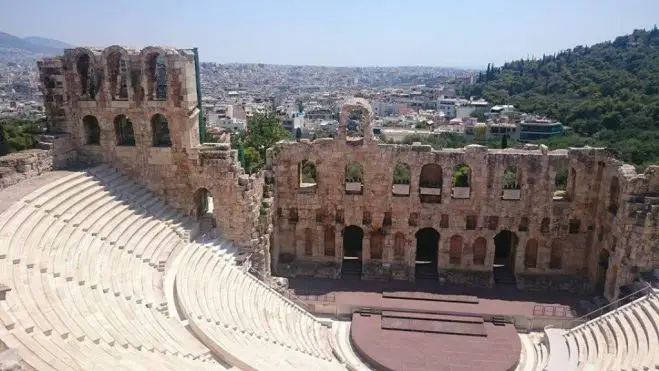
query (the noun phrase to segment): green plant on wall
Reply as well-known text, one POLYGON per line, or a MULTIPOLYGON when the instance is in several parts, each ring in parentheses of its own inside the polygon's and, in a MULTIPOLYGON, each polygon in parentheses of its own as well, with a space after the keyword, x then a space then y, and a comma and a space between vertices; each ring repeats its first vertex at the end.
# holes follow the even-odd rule
POLYGON ((519 189, 519 187, 517 177, 517 171, 516 167, 512 166, 508 166, 504 172, 502 179, 502 184, 504 189, 519 189))
POLYGON ((410 184, 411 176, 411 170, 408 164, 400 163, 400 162, 395 165, 394 171, 394 175, 393 184, 410 184))
POLYGON ((346 182, 362 182, 363 180, 363 170, 362 166, 358 163, 354 162, 351 162, 347 164, 346 169, 346 182))
POLYGON ((470 187, 470 169, 468 165, 464 164, 456 165, 453 175, 453 183, 454 187, 470 187))

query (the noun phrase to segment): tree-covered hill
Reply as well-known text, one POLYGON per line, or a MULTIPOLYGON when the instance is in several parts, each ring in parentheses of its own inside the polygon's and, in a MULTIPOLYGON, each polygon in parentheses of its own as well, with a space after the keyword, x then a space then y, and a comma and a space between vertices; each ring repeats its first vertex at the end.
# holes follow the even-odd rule
POLYGON ((646 165, 659 162, 659 31, 656 27, 649 31, 636 29, 632 34, 587 47, 580 46, 538 59, 512 61, 500 67, 488 66, 487 70, 479 75, 476 83, 465 88, 464 95, 479 96, 497 104, 513 104, 522 111, 543 114, 556 119, 573 128, 576 135, 552 140, 549 145, 564 146, 584 144, 604 145, 616 151, 622 160, 638 165, 646 165))

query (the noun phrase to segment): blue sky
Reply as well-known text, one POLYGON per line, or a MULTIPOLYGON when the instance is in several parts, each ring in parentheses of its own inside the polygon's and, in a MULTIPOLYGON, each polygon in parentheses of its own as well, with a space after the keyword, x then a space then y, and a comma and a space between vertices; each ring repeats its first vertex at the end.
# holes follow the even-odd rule
POLYGON ((0 0, 0 30, 19 36, 41 36, 57 39, 77 45, 102 46, 118 44, 140 47, 151 44, 171 45, 177 47, 199 47, 202 61, 324 65, 339 66, 372 66, 421 65, 476 68, 484 67, 489 62, 500 64, 508 60, 551 53, 577 45, 588 45, 631 32, 634 28, 649 28, 659 21, 659 0, 405 0, 158 0, 0 0))

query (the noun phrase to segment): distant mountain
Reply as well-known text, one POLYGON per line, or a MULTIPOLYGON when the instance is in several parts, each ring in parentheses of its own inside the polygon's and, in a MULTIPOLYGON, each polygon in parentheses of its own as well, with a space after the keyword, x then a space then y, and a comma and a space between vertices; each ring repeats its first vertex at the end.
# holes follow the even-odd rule
POLYGON ((4 32, 0 32, 0 48, 4 48, 17 49, 29 52, 47 54, 56 54, 61 53, 64 48, 72 47, 71 45, 60 41, 39 37, 33 37, 21 38, 4 32))
POLYGON ((41 46, 43 47, 60 49, 71 48, 76 47, 68 43, 53 39, 46 38, 37 36, 30 36, 22 39, 33 45, 41 46))

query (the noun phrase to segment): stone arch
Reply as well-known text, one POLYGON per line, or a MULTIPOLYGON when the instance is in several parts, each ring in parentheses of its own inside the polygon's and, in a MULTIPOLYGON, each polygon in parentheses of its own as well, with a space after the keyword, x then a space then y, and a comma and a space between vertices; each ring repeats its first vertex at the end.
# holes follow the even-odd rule
POLYGON ((307 256, 313 256, 313 232, 311 228, 305 228, 304 233, 304 255, 307 256))
POLYGON ((332 226, 326 226, 324 232, 324 256, 329 257, 334 257, 336 253, 335 250, 335 228, 332 226))
POLYGON ((469 198, 470 194, 471 174, 471 169, 469 165, 463 163, 455 166, 453 171, 452 182, 452 197, 460 199, 469 198))
POLYGON ((406 196, 410 194, 411 171, 411 167, 407 164, 403 162, 397 162, 394 167, 393 176, 392 194, 399 196, 406 196))
POLYGON ((538 241, 532 238, 527 241, 524 254, 524 268, 536 268, 537 264, 538 246, 538 241))
POLYGON ((136 144, 133 126, 131 121, 125 115, 121 114, 116 116, 114 120, 114 127, 116 139, 116 145, 121 146, 135 146, 136 144))
POLYGON ((553 200, 567 200, 570 196, 567 191, 568 183, 569 170, 567 166, 561 166, 556 172, 554 179, 554 185, 553 200))
POLYGON ((105 49, 103 53, 106 64, 106 68, 108 79, 108 88, 111 100, 128 100, 129 96, 129 86, 130 82, 129 73, 129 62, 130 62, 127 51, 122 46, 114 45, 105 49))
POLYGON ((472 246, 473 252, 473 264, 479 266, 485 265, 485 263, 487 252, 487 240, 483 237, 478 237, 474 242, 472 246))
POLYGON ((614 215, 616 215, 618 210, 618 203, 620 195, 620 185, 618 177, 614 176, 611 180, 609 190, 609 204, 608 208, 610 212, 614 215))
POLYGON ((519 171, 518 167, 514 165, 508 165, 504 171, 501 179, 502 195, 502 199, 517 200, 521 198, 521 189, 520 185, 521 181, 521 171, 519 171))
POLYGON ((298 165, 298 186, 301 188, 306 188, 313 187, 317 185, 317 173, 316 166, 313 161, 306 160, 302 160, 298 165))
POLYGON ((345 180, 346 182, 345 187, 346 193, 351 194, 362 194, 363 190, 363 185, 364 171, 363 166, 359 163, 355 161, 351 161, 347 163, 345 170, 345 180))
POLYGON ((92 115, 88 115, 83 117, 82 122, 83 120, 83 128, 85 141, 85 145, 100 145, 100 137, 101 133, 99 123, 96 117, 92 115))
POLYGON ((426 164, 422 167, 419 179, 419 191, 421 202, 434 203, 441 203, 441 191, 443 180, 442 168, 438 164, 434 164, 426 164))
POLYGON ((99 88, 99 80, 98 71, 95 70, 96 60, 94 54, 89 49, 81 48, 76 49, 75 69, 78 77, 79 89, 79 97, 83 100, 94 100, 99 88))
POLYGON ((394 237, 393 259, 396 261, 401 261, 405 259, 405 254, 406 238, 405 234, 401 232, 397 232, 394 237))
POLYGON ((462 260, 463 237, 459 235, 455 235, 450 238, 449 259, 449 263, 453 265, 460 265, 462 260))
POLYGON ((416 278, 423 278, 436 279, 438 276, 438 264, 439 244, 440 234, 433 228, 429 227, 418 230, 415 235, 416 239, 415 270, 416 278))
POLYGON ((155 147, 171 147, 172 143, 170 133, 170 131, 167 119, 161 114, 154 114, 151 119, 152 139, 152 145, 155 147))
POLYGON ((541 233, 549 233, 550 231, 550 218, 546 217, 542 219, 540 229, 541 233))
POLYGON ((213 199, 212 194, 207 188, 201 188, 197 189, 193 195, 193 201, 195 209, 195 215, 199 218, 208 215, 212 216, 214 209, 213 199))
POLYGON ((496 267, 505 268, 511 271, 514 271, 514 266, 516 250, 518 242, 518 238, 516 234, 509 230, 502 230, 494 237, 495 249, 495 259, 494 263, 496 267))
POLYGON ((347 100, 341 105, 339 119, 338 135, 340 139, 348 139, 349 136, 354 139, 348 140, 347 143, 357 145, 373 139, 373 130, 371 122, 373 115, 373 111, 369 102, 362 98, 352 98, 347 100))
POLYGON ((550 256, 549 269, 556 270, 562 269, 563 263, 563 247, 561 241, 556 238, 552 243, 550 250, 550 256))
POLYGON ((371 232, 370 237, 370 255, 371 259, 378 259, 378 260, 383 258, 384 241, 385 233, 381 230, 376 230, 371 232))
POLYGON ((169 53, 164 49, 156 47, 147 47, 142 50, 140 54, 141 59, 143 62, 143 74, 145 78, 146 89, 145 90, 147 100, 167 100, 168 77, 169 65, 166 57, 169 53))
POLYGON ((351 225, 344 228, 343 233, 343 255, 342 274, 346 275, 361 275, 362 270, 363 248, 363 242, 364 232, 359 226, 351 225))

